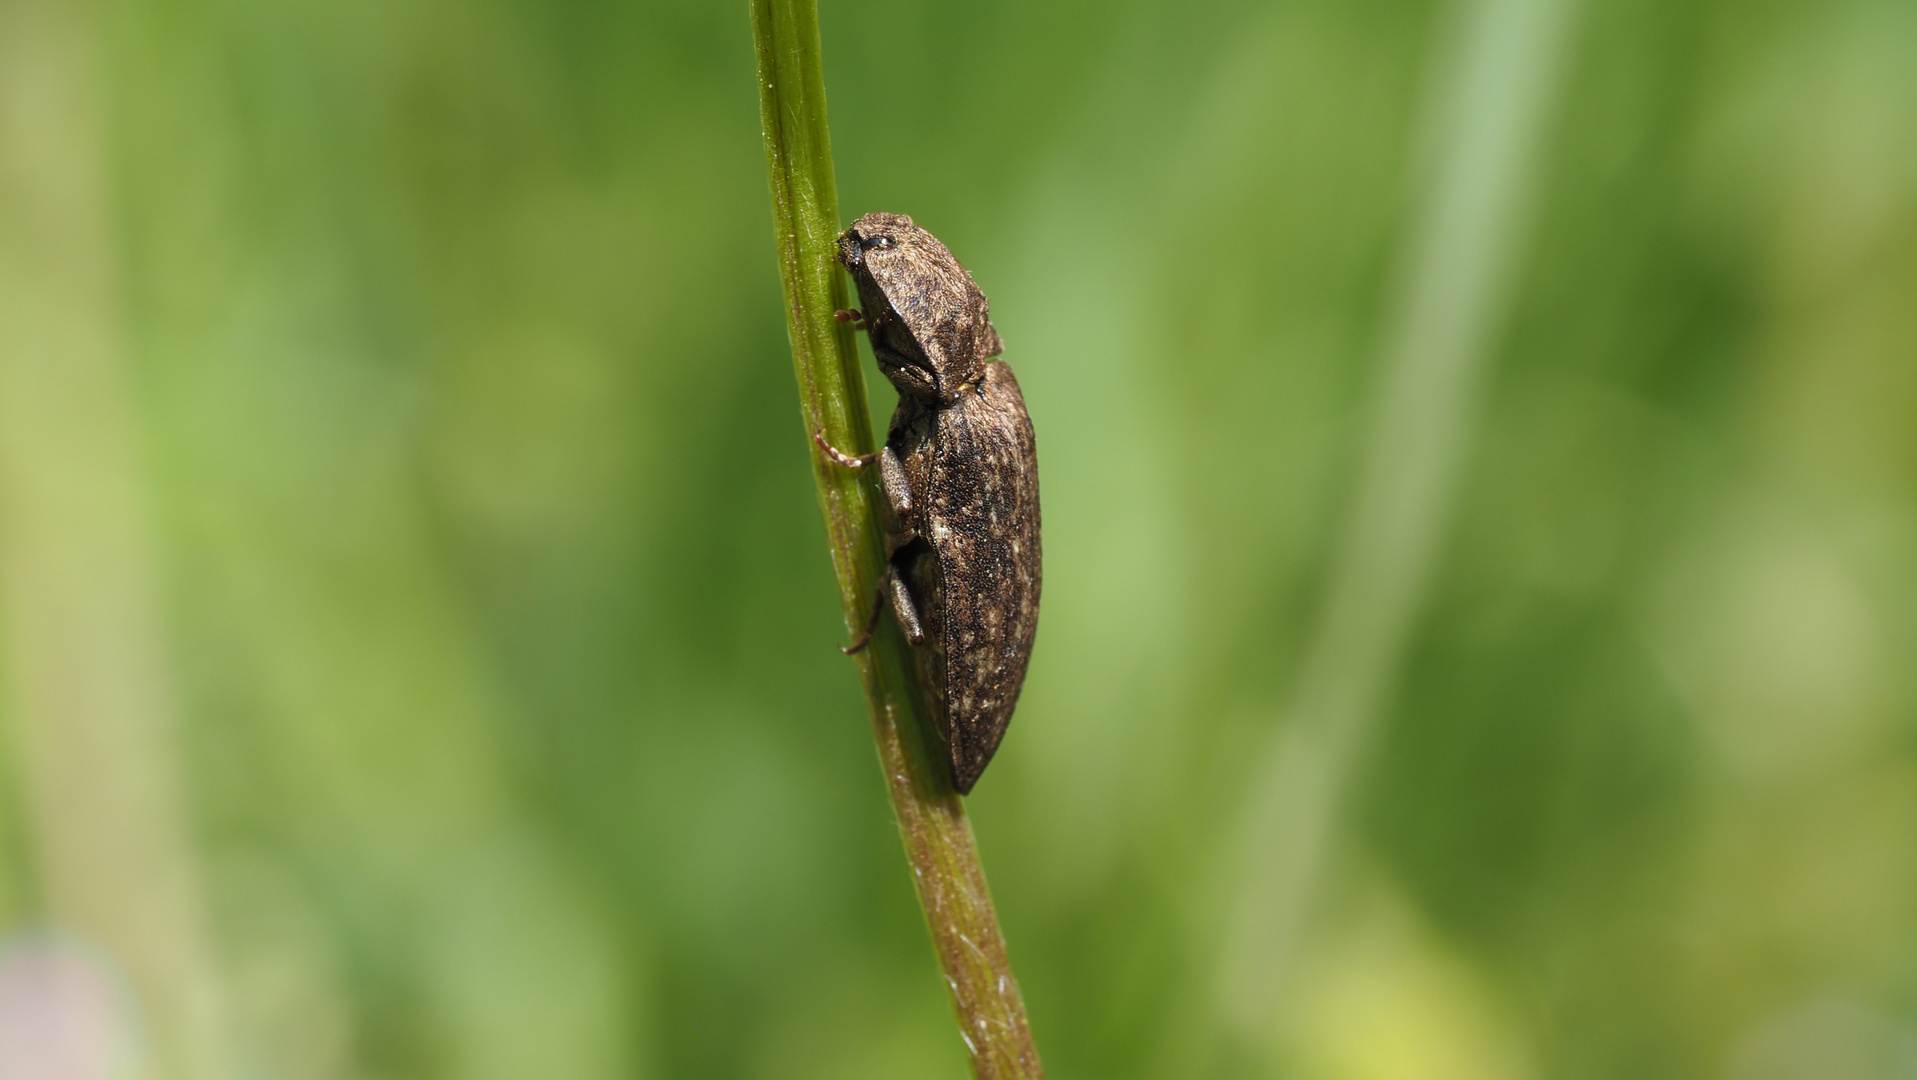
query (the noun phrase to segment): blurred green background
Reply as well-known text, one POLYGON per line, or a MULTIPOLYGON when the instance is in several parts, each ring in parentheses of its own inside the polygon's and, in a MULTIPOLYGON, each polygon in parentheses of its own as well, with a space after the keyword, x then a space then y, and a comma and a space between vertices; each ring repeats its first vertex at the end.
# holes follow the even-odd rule
MULTIPOLYGON (((1917 1076, 1917 7, 1904 0, 1433 0, 824 2, 821 18, 843 212, 906 211, 949 243, 990 296, 1040 438, 1048 587, 1031 677, 1007 742, 969 804, 1041 1049, 1053 1078, 1884 1078, 1917 1076)), ((785 340, 745 5, 584 0, 0 1, 0 1065, 93 1052, 98 1074, 190 1079, 959 1077, 965 1066, 887 807, 832 585, 785 340)))

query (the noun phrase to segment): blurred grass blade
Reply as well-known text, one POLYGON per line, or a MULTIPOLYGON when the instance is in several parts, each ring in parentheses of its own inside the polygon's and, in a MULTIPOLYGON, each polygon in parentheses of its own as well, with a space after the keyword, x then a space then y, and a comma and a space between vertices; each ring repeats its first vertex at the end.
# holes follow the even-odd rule
POLYGON ((1235 906, 1221 963, 1228 1013, 1248 1032, 1262 1029, 1278 1007, 1331 849, 1346 791, 1394 683, 1444 529, 1477 411, 1480 390, 1512 290, 1519 250, 1529 219, 1539 146, 1563 63, 1573 0, 1472 0, 1455 51, 1438 64, 1419 135, 1432 154, 1419 189, 1400 287, 1384 331, 1383 368, 1358 486, 1325 606, 1311 635, 1288 716, 1255 776, 1240 825, 1235 906))
POLYGON ((8 182, 0 204, 0 651, 13 760, 19 773, 34 878, 44 918, 105 950, 132 982, 158 1060, 140 1075, 199 1080, 230 1076, 224 1006, 186 814, 163 651, 156 567, 139 475, 137 438, 122 350, 97 51, 101 40, 88 5, 31 0, 0 7, 0 173, 8 182))
MULTIPOLYGON (((849 304, 846 285, 833 256, 839 217, 829 141, 816 9, 811 0, 753 0, 752 13, 764 131, 782 280, 808 453, 813 465, 849 635, 862 625, 877 584, 883 553, 873 470, 843 470, 810 447, 809 433, 822 430, 831 444, 860 455, 873 449, 861 369, 850 329, 832 315, 849 304)), ((904 639, 888 618, 868 648, 854 658, 868 702, 883 768, 914 878, 976 1077, 986 1080, 1043 1076, 961 800, 923 741, 919 694, 904 639)))

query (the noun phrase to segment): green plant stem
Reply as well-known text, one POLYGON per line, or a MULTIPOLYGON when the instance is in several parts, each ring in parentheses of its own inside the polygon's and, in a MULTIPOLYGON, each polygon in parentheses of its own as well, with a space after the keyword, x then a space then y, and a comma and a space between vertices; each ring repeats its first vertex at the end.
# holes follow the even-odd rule
MULTIPOLYGON (((833 316, 849 304, 846 282, 834 259, 839 217, 827 122, 816 5, 812 0, 752 0, 751 10, 781 275, 807 447, 813 465, 848 633, 862 627, 877 589, 883 554, 876 471, 844 469, 821 454, 809 439, 814 431, 847 453, 866 454, 875 448, 852 330, 833 316)), ((908 645, 892 620, 885 619, 868 647, 854 657, 869 707, 882 766, 919 897, 976 1078, 991 1080, 1043 1077, 964 808, 946 769, 929 754, 918 683, 908 645)))

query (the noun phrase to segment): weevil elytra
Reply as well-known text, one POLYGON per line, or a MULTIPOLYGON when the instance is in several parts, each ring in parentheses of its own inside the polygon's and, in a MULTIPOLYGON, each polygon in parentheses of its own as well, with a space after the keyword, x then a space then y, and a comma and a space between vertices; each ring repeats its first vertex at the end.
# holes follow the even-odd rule
POLYGON ((822 450, 848 468, 878 462, 885 497, 886 567, 865 632, 846 652, 863 648, 888 600, 915 651, 933 725, 950 759, 954 787, 969 794, 1003 737, 1016 703, 1034 640, 1041 587, 1040 519, 1034 435, 1018 384, 1007 363, 983 293, 944 245, 905 216, 876 212, 857 219, 839 238, 839 260, 854 277, 863 311, 837 313, 867 331, 878 366, 900 393, 884 448, 865 459, 846 456, 814 434, 822 450))

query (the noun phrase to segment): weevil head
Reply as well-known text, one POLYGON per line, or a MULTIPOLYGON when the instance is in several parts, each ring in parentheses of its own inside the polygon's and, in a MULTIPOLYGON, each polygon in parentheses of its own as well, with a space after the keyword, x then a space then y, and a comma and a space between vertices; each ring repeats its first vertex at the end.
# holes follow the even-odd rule
POLYGON ((859 218, 839 238, 839 260, 855 279, 877 363, 902 394, 948 403, 979 379, 985 361, 1003 351, 999 336, 989 320, 987 299, 966 271, 943 244, 904 215, 872 213, 859 218))

